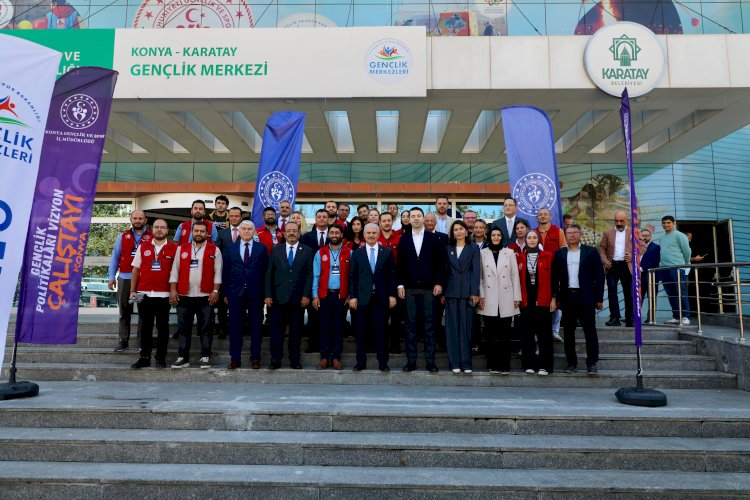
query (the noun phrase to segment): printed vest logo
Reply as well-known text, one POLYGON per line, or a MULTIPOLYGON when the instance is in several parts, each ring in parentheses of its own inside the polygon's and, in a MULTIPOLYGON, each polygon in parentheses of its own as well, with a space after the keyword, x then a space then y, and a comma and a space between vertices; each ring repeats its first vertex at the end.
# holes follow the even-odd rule
POLYGON ((513 187, 511 196, 516 200, 519 211, 528 216, 535 216, 540 209, 545 208, 551 210, 557 200, 557 190, 554 181, 547 176, 542 174, 535 173, 525 175, 518 180, 513 187))
POLYGON ((267 174, 261 178, 257 185, 257 189, 259 194, 259 198, 263 206, 271 206, 277 209, 281 201, 288 200, 293 201, 295 197, 295 189, 293 184, 289 177, 278 171, 274 171, 267 174))
POLYGON ((631 22, 620 22, 599 29, 591 38, 586 46, 585 59, 586 70, 593 83, 602 90, 619 98, 626 87, 631 98, 641 96, 652 90, 659 82, 664 71, 665 61, 664 51, 658 38, 647 27, 631 22))
POLYGON ((77 130, 85 129, 93 125, 97 120, 100 114, 99 107, 95 99, 85 94, 76 94, 67 98, 60 107, 60 115, 62 120, 69 128, 77 130))
POLYGON ((378 41, 369 48, 365 57, 365 68, 369 76, 376 82, 386 84, 393 84, 401 81, 408 77, 413 61, 413 57, 408 47, 400 41, 393 39, 384 39, 378 41))
POLYGON ((252 28, 255 24, 251 8, 245 0, 239 0, 235 3, 221 0, 144 0, 134 18, 132 28, 252 28))

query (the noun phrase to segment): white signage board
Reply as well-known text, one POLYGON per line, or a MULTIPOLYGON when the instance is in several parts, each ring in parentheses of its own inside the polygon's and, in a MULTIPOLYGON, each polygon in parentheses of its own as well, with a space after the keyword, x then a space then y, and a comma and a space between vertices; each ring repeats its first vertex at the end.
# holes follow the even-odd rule
POLYGON ((629 22, 618 22, 600 29, 590 38, 585 51, 585 66, 590 79, 600 90, 619 98, 626 87, 630 98, 645 95, 658 85, 663 75, 666 64, 665 51, 660 41, 652 31, 640 24, 629 22))
POLYGON ((427 40, 424 27, 379 27, 375 28, 226 29, 218 30, 183 30, 177 29, 143 30, 126 29, 116 30, 115 41, 114 69, 120 72, 114 98, 289 98, 412 97, 426 97, 426 50, 427 40))

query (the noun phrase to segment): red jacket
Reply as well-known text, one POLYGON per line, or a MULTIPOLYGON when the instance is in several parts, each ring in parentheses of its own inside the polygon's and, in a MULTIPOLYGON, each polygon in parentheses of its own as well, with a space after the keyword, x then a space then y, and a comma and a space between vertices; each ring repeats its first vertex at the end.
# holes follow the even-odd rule
MULTIPOLYGON (((257 233, 258 241, 264 245, 267 249, 268 255, 270 256, 271 251, 274 246, 272 235, 266 226, 263 226, 257 233)), ((276 234, 277 244, 284 242, 284 234, 278 226, 276 229, 276 234)))
MULTIPOLYGON (((537 285, 538 289, 536 306, 543 307, 549 307, 552 298, 551 279, 552 261, 555 253, 544 251, 540 251, 537 263, 537 285)), ((522 294, 522 302, 521 307, 528 307, 527 292, 527 253, 523 251, 516 254, 519 272, 519 276, 522 294)))
MULTIPOLYGON (((132 227, 122 233, 121 244, 121 250, 119 262, 119 273, 132 273, 132 262, 137 248, 132 229, 132 227)), ((153 236, 150 229, 146 228, 139 241, 142 244, 149 241, 153 236)))
POLYGON ((395 265, 397 261, 398 247, 397 249, 402 233, 403 232, 397 231, 392 231, 390 238, 386 239, 381 231, 378 238, 378 243, 392 251, 395 265))
MULTIPOLYGON (((179 236, 179 243, 182 245, 190 242, 189 240, 192 229, 192 220, 182 222, 177 229, 177 233, 179 236)), ((202 220, 207 226, 207 240, 211 242, 211 237, 213 225, 213 222, 207 219, 202 220)))
MULTIPOLYGON (((200 289, 202 293, 211 293, 214 288, 214 266, 217 247, 212 242, 207 241, 205 247, 202 262, 202 275, 200 289)), ((193 257, 193 249, 192 244, 184 244, 179 247, 180 255, 180 266, 177 287, 179 295, 187 295, 189 292, 189 282, 190 262, 193 257)))
POLYGON ((143 292, 170 292, 169 279, 174 260, 175 254, 177 250, 177 244, 172 241, 168 241, 162 248, 159 254, 159 260, 161 264, 161 269, 157 271, 152 270, 152 264, 156 257, 155 252, 155 247, 152 241, 148 241, 141 244, 141 266, 139 269, 139 277, 137 286, 137 290, 143 292))
MULTIPOLYGON (((342 245, 339 255, 340 277, 340 286, 339 297, 344 300, 348 297, 349 287, 349 273, 351 257, 351 249, 342 245)), ((318 298, 323 299, 327 296, 331 262, 330 247, 327 245, 318 250, 321 256, 321 271, 318 289, 318 298)))
POLYGON ((543 247, 545 251, 551 252, 553 253, 559 249, 563 246, 560 240, 560 228, 552 223, 549 229, 546 234, 544 241, 541 241, 541 234, 539 226, 534 230, 540 235, 540 243, 543 247))

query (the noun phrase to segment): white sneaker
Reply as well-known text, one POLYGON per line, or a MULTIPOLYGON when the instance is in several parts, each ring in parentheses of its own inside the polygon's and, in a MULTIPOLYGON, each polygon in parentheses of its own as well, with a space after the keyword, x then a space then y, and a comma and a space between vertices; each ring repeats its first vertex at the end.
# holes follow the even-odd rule
POLYGON ((553 331, 552 334, 553 341, 558 342, 563 342, 563 340, 558 331, 553 331))
POLYGON ((548 373, 545 369, 541 369, 538 371, 538 375, 541 376, 547 376, 548 374, 548 373))
POLYGON ((171 368, 179 369, 180 368, 185 368, 189 367, 189 360, 183 357, 179 357, 172 363, 171 368))
POLYGON ((670 325, 678 325, 680 324, 680 320, 674 318, 668 319, 670 320, 665 321, 665 324, 670 325))
POLYGON ((500 374, 503 375, 509 375, 510 373, 510 371, 501 371, 500 374))
POLYGON ((454 368, 453 370, 452 368, 452 372, 456 374, 460 373, 462 371, 458 368, 454 368))
POLYGON ((536 372, 532 369, 526 369, 525 372, 527 374, 533 374, 536 372))
POLYGON ((682 318, 681 323, 681 325, 686 326, 690 325, 691 323, 689 319, 690 318, 684 317, 686 318, 682 318))
POLYGON ((465 372, 463 373, 470 374, 472 373, 472 369, 467 369, 463 371, 465 372))
POLYGON ((489 372, 491 374, 499 374, 502 373, 498 370, 494 369, 490 369, 489 372))
POLYGON ((200 368, 204 369, 209 368, 211 368, 210 360, 211 359, 207 356, 200 358, 200 368))

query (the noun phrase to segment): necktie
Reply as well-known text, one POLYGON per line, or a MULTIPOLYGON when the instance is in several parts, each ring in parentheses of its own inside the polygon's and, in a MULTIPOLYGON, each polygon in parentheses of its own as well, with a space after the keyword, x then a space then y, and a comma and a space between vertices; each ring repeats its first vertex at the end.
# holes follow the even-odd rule
POLYGON ((286 219, 284 218, 282 218, 280 228, 282 232, 285 230, 286 219))
POLYGON ((375 249, 376 248, 372 247, 370 249, 369 261, 372 273, 373 273, 374 275, 376 262, 375 249))
POLYGON ((322 231, 320 232, 319 233, 320 238, 319 241, 319 247, 323 247, 325 244, 323 233, 322 231))
POLYGON ((513 221, 509 219, 507 219, 507 224, 508 234, 511 238, 512 240, 513 234, 513 221))
POLYGON ((232 228, 232 241, 235 242, 236 242, 237 237, 238 233, 238 231, 236 227, 234 228, 232 228))
POLYGON ((247 266, 249 263, 250 259, 249 242, 246 242, 245 244, 244 257, 244 264, 247 266))
POLYGON ((290 269, 293 265, 294 256, 293 249, 295 247, 290 247, 288 255, 288 262, 290 269))

